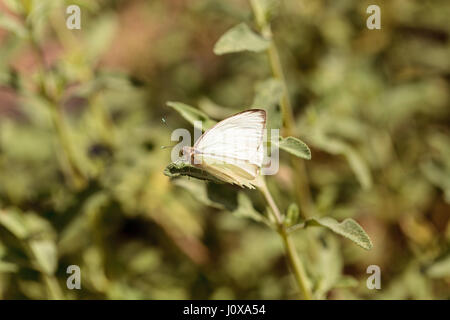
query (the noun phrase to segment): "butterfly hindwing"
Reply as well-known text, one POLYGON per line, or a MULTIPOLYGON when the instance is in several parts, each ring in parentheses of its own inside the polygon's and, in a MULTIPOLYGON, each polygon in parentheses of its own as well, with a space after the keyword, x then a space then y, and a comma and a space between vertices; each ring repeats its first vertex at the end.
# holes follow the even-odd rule
POLYGON ((228 183, 235 184, 252 188, 258 173, 259 167, 254 164, 251 164, 245 161, 235 161, 235 163, 229 163, 205 156, 198 155, 195 157, 201 157, 201 167, 213 175, 224 181, 228 183))
POLYGON ((190 150, 186 151, 194 165, 201 168, 227 183, 235 184, 243 187, 254 188, 258 183, 258 179, 259 171, 262 165, 263 157, 263 137, 266 120, 266 114, 264 110, 258 109, 252 109, 234 115, 218 123, 201 136, 190 150))

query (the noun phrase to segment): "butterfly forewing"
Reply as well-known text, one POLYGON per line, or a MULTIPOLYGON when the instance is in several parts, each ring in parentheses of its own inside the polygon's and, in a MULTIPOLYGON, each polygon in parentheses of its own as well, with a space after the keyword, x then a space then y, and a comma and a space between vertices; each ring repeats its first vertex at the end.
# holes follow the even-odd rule
POLYGON ((254 109, 239 113, 220 122, 203 134, 194 145, 195 152, 216 160, 231 163, 235 162, 238 166, 244 162, 261 167, 263 159, 263 150, 262 143, 266 119, 266 114, 264 110, 258 109, 254 109))

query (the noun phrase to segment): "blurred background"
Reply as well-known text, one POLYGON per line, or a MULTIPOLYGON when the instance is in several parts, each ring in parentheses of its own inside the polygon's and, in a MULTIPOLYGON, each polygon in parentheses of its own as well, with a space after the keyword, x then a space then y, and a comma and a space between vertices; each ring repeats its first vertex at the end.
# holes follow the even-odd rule
MULTIPOLYGON (((224 185, 219 187, 193 179, 170 179, 162 173, 170 161, 170 137, 175 128, 193 127, 172 109, 166 106, 166 101, 181 101, 196 107, 217 120, 250 107, 272 74, 265 53, 240 53, 218 56, 213 53, 214 44, 226 30, 243 21, 256 30, 251 7, 246 0, 102 0, 96 1, 0 0, 0 299, 295 299, 297 291, 275 231, 246 217, 249 211, 264 212, 264 200, 255 192, 224 185), (66 6, 77 3, 81 9, 81 30, 66 29, 66 6), (81 271, 81 290, 67 290, 67 266, 78 265, 81 271), (237 191, 245 193, 252 202, 236 203, 237 191), (231 205, 220 205, 216 197, 222 197, 231 205)), ((450 74, 450 1, 399 0, 381 1, 284 0, 273 1, 272 28, 286 77, 299 137, 311 147, 312 160, 305 162, 309 193, 316 215, 356 219, 370 236, 374 248, 367 252, 345 239, 317 227, 298 233, 295 240, 317 298, 324 299, 450 299, 450 127, 449 86, 450 74), (368 30, 366 8, 372 3, 381 7, 381 30, 368 30), (381 270, 381 290, 369 290, 366 285, 368 265, 378 265, 381 270)), ((295 200, 292 177, 297 174, 284 154, 278 175, 268 178, 269 186, 283 212, 295 200)))

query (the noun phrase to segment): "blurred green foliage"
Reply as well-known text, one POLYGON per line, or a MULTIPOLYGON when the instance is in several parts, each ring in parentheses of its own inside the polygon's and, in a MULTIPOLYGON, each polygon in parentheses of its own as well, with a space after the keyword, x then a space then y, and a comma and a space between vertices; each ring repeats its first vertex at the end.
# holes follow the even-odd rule
MULTIPOLYGON (((162 173, 170 161, 170 151, 159 147, 170 144, 170 134, 176 128, 192 128, 166 101, 184 101, 217 121, 249 107, 264 104, 269 110, 269 128, 281 126, 276 115, 282 87, 272 76, 265 53, 250 52, 217 56, 213 52, 217 40, 228 30, 244 21, 248 27, 233 30, 264 50, 266 43, 253 32, 256 28, 249 2, 242 0, 98 1, 0 0, 0 299, 30 298, 105 299, 171 299, 296 298, 296 287, 287 267, 279 239, 271 230, 253 220, 264 219, 265 203, 257 192, 185 178, 171 180, 162 173), (77 3, 82 9, 82 30, 68 30, 65 26, 65 7, 77 3), (67 266, 80 265, 82 290, 66 289, 67 266)), ((450 110, 449 97, 450 47, 450 2, 443 0, 340 1, 264 0, 270 8, 274 39, 280 51, 299 136, 311 148, 312 160, 305 163, 317 220, 326 215, 339 220, 354 219, 367 231, 374 245, 371 251, 364 250, 322 228, 310 228, 296 235, 295 240, 317 298, 342 299, 450 299, 450 110), (368 30, 365 25, 369 3, 381 6, 382 30, 368 30), (366 268, 373 263, 381 267, 382 290, 368 290, 366 268)), ((267 180, 281 208, 297 221, 292 169, 284 153, 279 173, 267 180)), ((218 53, 234 51, 223 43, 218 53)), ((322 220, 333 228, 340 228, 328 220, 322 220)))

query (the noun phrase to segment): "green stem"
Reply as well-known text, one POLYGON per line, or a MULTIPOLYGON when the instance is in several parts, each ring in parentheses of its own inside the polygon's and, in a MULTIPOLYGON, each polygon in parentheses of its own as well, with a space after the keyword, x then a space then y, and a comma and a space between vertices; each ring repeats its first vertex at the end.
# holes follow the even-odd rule
POLYGON ((304 299, 307 300, 311 300, 312 298, 311 290, 310 288, 308 279, 302 263, 299 257, 293 241, 286 227, 283 222, 282 216, 264 180, 259 187, 260 190, 266 199, 271 209, 275 220, 277 225, 277 231, 281 238, 284 246, 289 264, 295 277, 296 281, 304 299))
POLYGON ((76 161, 75 154, 73 150, 66 122, 65 121, 60 109, 58 106, 53 104, 49 100, 50 105, 50 109, 53 125, 57 133, 61 146, 66 158, 68 167, 68 173, 70 177, 71 181, 77 189, 82 187, 86 183, 85 178, 82 172, 78 167, 76 161))
POLYGON ((43 277, 45 283, 47 287, 48 293, 49 298, 53 300, 61 300, 65 299, 61 288, 56 277, 52 275, 48 275, 44 274, 43 277))
POLYGON ((37 41, 33 32, 33 26, 29 23, 25 23, 28 30, 31 44, 38 56, 41 64, 39 71, 39 82, 40 93, 43 99, 45 99, 49 105, 51 115, 51 119, 56 132, 68 165, 67 174, 75 188, 78 189, 85 185, 86 179, 82 171, 79 167, 76 160, 75 154, 73 150, 68 128, 64 120, 64 117, 58 103, 58 99, 55 94, 49 91, 45 82, 46 71, 47 67, 43 50, 42 49, 37 41))
MULTIPOLYGON (((110 114, 105 107, 102 89, 99 91, 89 96, 88 100, 90 108, 90 111, 100 125, 99 126, 99 134, 102 141, 111 147, 115 147, 117 140, 115 126, 110 114)), ((75 52, 79 55, 83 48, 79 44, 73 34, 66 28, 60 28, 60 25, 65 23, 63 17, 58 14, 50 16, 51 29, 56 35, 59 41, 66 51, 75 52)), ((95 77, 94 73, 89 66, 83 64, 84 70, 84 76, 81 81, 86 82, 93 81, 95 77)))
MULTIPOLYGON (((277 47, 273 39, 272 32, 270 24, 266 20, 264 12, 262 12, 260 6, 257 5, 256 0, 249 0, 257 23, 263 36, 271 42, 267 52, 269 61, 273 76, 281 82, 283 89, 283 95, 280 101, 280 106, 282 115, 284 131, 284 135, 289 136, 295 136, 296 132, 294 116, 288 90, 287 84, 280 59, 277 47)), ((296 196, 301 205, 299 207, 301 208, 304 218, 311 216, 313 211, 312 197, 310 192, 308 178, 304 161, 292 155, 291 154, 290 159, 295 172, 294 180, 296 196)))

